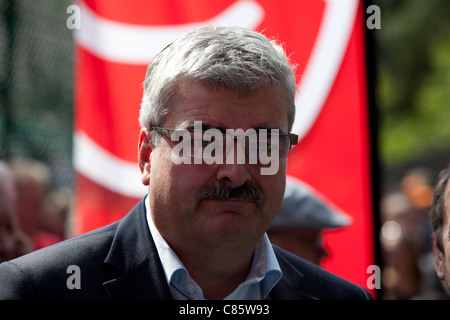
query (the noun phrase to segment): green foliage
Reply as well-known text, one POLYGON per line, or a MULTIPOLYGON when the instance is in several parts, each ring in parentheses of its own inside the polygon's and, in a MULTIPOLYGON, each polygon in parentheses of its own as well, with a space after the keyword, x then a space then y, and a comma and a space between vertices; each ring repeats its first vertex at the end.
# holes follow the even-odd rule
POLYGON ((450 11, 450 2, 441 0, 411 0, 402 1, 376 1, 381 9, 382 28, 376 32, 378 75, 376 95, 380 116, 379 143, 381 162, 386 165, 394 165, 432 150, 450 147, 450 22, 448 18, 450 11))

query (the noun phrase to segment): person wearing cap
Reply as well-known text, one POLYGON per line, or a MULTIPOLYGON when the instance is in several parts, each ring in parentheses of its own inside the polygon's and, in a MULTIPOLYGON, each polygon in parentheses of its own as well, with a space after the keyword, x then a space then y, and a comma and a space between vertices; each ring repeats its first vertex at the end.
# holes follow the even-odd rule
POLYGON ((323 244, 322 232, 326 229, 334 229, 344 227, 350 225, 351 219, 349 216, 342 212, 310 186, 301 180, 291 177, 287 177, 285 193, 281 207, 277 215, 273 221, 268 231, 268 235, 272 243, 286 250, 315 264, 320 266, 322 259, 329 255, 323 244))

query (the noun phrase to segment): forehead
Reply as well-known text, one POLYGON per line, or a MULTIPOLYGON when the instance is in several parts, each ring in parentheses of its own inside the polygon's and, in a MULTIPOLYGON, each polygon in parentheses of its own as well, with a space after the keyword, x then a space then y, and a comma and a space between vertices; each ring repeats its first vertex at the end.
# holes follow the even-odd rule
POLYGON ((177 90, 175 101, 164 121, 164 125, 178 127, 198 121, 202 121, 203 125, 220 127, 225 128, 240 128, 244 129, 253 127, 266 128, 278 128, 286 132, 288 128, 288 121, 286 95, 284 89, 280 86, 263 87, 259 88, 252 93, 248 95, 243 96, 230 89, 212 86, 199 81, 187 80, 180 83, 177 90))

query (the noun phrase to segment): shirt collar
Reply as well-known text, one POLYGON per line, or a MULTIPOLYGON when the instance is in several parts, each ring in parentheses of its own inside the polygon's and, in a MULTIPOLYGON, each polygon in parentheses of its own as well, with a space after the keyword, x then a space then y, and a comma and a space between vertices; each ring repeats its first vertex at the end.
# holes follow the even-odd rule
MULTIPOLYGON (((226 299, 266 299, 269 293, 282 277, 282 272, 267 234, 265 234, 255 248, 251 268, 246 280, 237 287, 226 299)), ((151 216, 148 197, 145 202, 147 222, 158 252, 168 284, 174 299, 204 299, 202 290, 190 276, 184 265, 159 232, 156 227, 151 216)))

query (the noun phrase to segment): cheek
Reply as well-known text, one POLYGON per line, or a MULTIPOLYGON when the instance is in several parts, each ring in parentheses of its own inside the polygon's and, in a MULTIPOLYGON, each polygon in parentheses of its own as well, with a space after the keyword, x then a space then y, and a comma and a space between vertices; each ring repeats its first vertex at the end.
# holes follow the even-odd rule
POLYGON ((150 197, 154 199, 155 203, 166 203, 170 198, 170 188, 171 178, 172 164, 169 159, 165 156, 165 152, 159 147, 152 151, 150 170, 149 193, 150 197))
POLYGON ((154 194, 158 194, 156 201, 165 207, 165 209, 174 208, 191 207, 195 205, 195 201, 197 201, 198 191, 203 184, 202 184, 204 173, 206 169, 201 169, 202 165, 186 164, 179 164, 177 165, 171 162, 170 156, 168 157, 162 157, 157 159, 152 166, 152 172, 150 180, 150 193, 154 190, 154 194))
POLYGON ((273 219, 281 206, 284 194, 285 188, 285 177, 276 175, 270 178, 263 178, 264 182, 262 185, 264 189, 266 202, 267 210, 271 215, 273 219))

